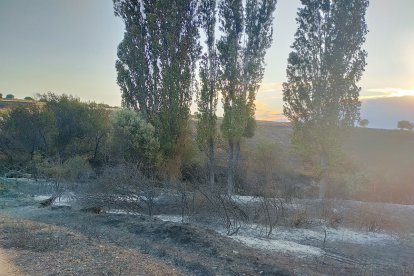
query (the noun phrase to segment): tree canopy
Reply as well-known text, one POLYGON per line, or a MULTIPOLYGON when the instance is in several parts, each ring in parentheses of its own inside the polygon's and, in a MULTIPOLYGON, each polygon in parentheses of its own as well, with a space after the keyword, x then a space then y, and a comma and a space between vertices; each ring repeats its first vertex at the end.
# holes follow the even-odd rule
POLYGON ((115 15, 121 17, 125 23, 125 29, 124 38, 118 48, 118 59, 116 63, 118 74, 118 83, 121 88, 123 103, 124 107, 129 107, 141 112, 142 116, 155 127, 160 143, 162 153, 167 159, 171 157, 177 142, 186 130, 190 113, 190 107, 195 89, 195 74, 196 64, 200 55, 200 51, 197 9, 198 1, 192 0, 179 1, 155 0, 134 1, 130 0, 124 1, 114 0, 115 15))
POLYGON ((261 1, 247 0, 245 4, 242 0, 234 1, 220 1, 219 6, 220 30, 223 34, 217 45, 220 68, 220 88, 222 92, 222 98, 224 113, 221 129, 224 136, 229 141, 229 156, 228 193, 234 193, 234 174, 238 159, 240 147, 240 141, 243 136, 251 137, 254 133, 255 123, 254 119, 255 111, 255 98, 263 77, 265 65, 264 59, 267 49, 271 46, 273 31, 273 13, 276 7, 277 0, 265 0, 261 1))
POLYGON ((403 120, 398 122, 397 127, 402 130, 406 129, 407 130, 412 130, 414 128, 414 124, 409 121, 405 120, 403 120))
POLYGON ((368 0, 335 1, 329 0, 302 0, 302 6, 299 10, 297 20, 298 27, 288 60, 287 73, 287 80, 283 85, 284 114, 293 124, 294 131, 293 142, 307 154, 319 156, 320 165, 325 176, 328 164, 333 162, 340 147, 340 133, 344 127, 354 126, 355 122, 359 119, 359 93, 361 89, 357 84, 361 78, 366 64, 367 52, 362 48, 367 32, 365 16, 368 5, 368 0))

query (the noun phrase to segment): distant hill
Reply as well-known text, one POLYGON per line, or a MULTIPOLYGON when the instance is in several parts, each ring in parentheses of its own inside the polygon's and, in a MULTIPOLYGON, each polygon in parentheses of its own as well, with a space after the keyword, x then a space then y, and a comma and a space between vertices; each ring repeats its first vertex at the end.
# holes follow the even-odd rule
POLYGON ((0 99, 0 109, 8 109, 19 106, 24 106, 34 104, 38 103, 36 101, 28 100, 13 99, 13 100, 0 99))
MULTIPOLYGON (((366 184, 364 196, 372 200, 406 203, 414 204, 414 132, 395 130, 360 128, 353 128, 344 139, 344 152, 368 179, 366 184)), ((290 141, 289 137, 292 130, 288 124, 275 122, 258 121, 256 135, 252 138, 245 140, 244 158, 249 158, 257 142, 263 139, 268 139, 279 142, 282 146, 290 159, 284 160, 294 166, 296 170, 301 171, 303 167, 301 161, 294 155, 290 149, 290 141)))
POLYGON ((361 114, 361 118, 365 118, 369 120, 369 127, 387 129, 397 129, 397 122, 402 120, 406 120, 414 122, 414 96, 405 96, 403 97, 377 98, 378 99, 367 99, 362 101, 361 114))

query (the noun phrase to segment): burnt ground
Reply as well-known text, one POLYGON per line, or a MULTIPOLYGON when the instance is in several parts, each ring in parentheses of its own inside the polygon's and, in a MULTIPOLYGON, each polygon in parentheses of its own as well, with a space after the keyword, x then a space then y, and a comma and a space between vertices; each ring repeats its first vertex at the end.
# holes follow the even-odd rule
MULTIPOLYGON (((283 265, 287 260, 275 257, 265 253, 255 252, 239 243, 218 234, 213 231, 192 225, 161 221, 161 220, 143 215, 135 216, 107 214, 92 214, 75 211, 53 211, 49 209, 39 209, 31 207, 24 207, 6 210, 7 216, 17 218, 19 223, 24 225, 26 221, 58 226, 54 231, 70 231, 78 234, 98 244, 109 244, 118 248, 136 251, 174 268, 181 273, 191 275, 290 275, 292 271, 287 265, 283 265)), ((19 258, 15 261, 19 266, 19 258)))
MULTIPOLYGON (((68 253, 55 255, 51 260, 47 253, 49 249, 41 249, 24 250, 24 254, 14 260, 21 270, 31 272, 31 267, 36 268, 36 273, 27 273, 31 275, 102 275, 105 270, 105 275, 134 275, 133 265, 144 256, 150 263, 152 273, 146 271, 143 275, 183 274, 188 275, 386 275, 390 273, 397 275, 411 275, 404 271, 404 267, 397 271, 362 264, 353 259, 326 251, 323 257, 297 257, 286 254, 279 254, 250 248, 225 236, 196 225, 168 222, 144 215, 91 214, 73 210, 40 209, 35 206, 13 207, 2 211, 6 216, 13 219, 18 228, 28 230, 40 227, 50 227, 47 242, 51 247, 50 251, 54 252, 75 246, 69 250, 77 252, 80 256, 74 256, 68 253), (74 260, 81 260, 82 269, 73 271, 74 260), (46 264, 59 262, 58 269, 53 270, 46 264), (55 237, 68 236, 76 237, 74 241, 55 237), (117 262, 116 257, 123 254, 127 256, 117 262), (94 270, 99 264, 99 271, 94 270)), ((0 227, 3 239, 1 243, 1 247, 12 248, 14 247, 6 242, 14 234, 10 232, 10 223, 5 225, 4 220, 0 227)), ((353 246, 348 250, 355 250, 362 258, 364 254, 374 254, 369 250, 353 246)), ((413 250, 409 247, 402 248, 400 254, 404 254, 404 250, 413 250)), ((384 247, 378 251, 388 250, 384 247)), ((13 248, 19 250, 19 246, 13 248)))
MULTIPOLYGON (((167 221, 141 214, 120 214, 106 213, 98 214, 83 212, 74 204, 72 208, 38 208, 39 200, 21 193, 0 197, 0 247, 5 249, 19 269, 27 275, 213 275, 408 275, 414 275, 413 208, 395 205, 385 206, 388 211, 389 224, 395 226, 398 222, 407 227, 395 241, 371 244, 363 243, 357 244, 339 240, 331 240, 322 246, 320 239, 305 236, 297 243, 322 251, 320 255, 306 255, 283 251, 272 251, 260 246, 250 247, 241 242, 212 230, 216 226, 208 225, 215 218, 204 218, 204 222, 194 224, 167 221)), ((308 210, 318 209, 313 200, 301 200, 296 206, 307 210, 309 216, 314 216, 308 210)), ((342 207, 341 212, 350 212, 361 207, 361 203, 349 202, 342 207)), ((166 214, 175 215, 179 211, 164 202, 166 214)), ((284 229, 274 228, 274 235, 283 240, 284 229)), ((305 225, 291 231, 307 231, 309 226, 305 225)), ((359 220, 366 224, 366 217, 362 216, 359 220)), ((380 208, 382 216, 386 213, 380 208)), ((343 225, 352 223, 344 221, 343 225)), ((386 223, 381 218, 380 223, 386 223)))

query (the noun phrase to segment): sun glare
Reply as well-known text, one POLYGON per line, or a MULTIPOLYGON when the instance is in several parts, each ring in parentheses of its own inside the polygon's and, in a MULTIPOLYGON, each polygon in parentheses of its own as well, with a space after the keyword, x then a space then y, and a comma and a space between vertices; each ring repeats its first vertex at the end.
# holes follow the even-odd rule
POLYGON ((394 92, 396 93, 393 93, 393 96, 397 97, 410 96, 414 96, 414 89, 406 90, 400 89, 394 92))

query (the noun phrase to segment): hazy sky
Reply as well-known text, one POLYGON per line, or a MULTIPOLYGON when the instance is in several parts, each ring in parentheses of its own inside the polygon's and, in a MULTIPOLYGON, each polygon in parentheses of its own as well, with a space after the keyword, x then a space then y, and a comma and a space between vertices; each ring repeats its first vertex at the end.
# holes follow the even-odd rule
MULTIPOLYGON (((76 95, 82 99, 103 102, 113 105, 120 105, 120 92, 116 82, 116 72, 114 67, 117 46, 123 37, 123 23, 113 15, 112 0, 0 0, 0 93, 11 93, 20 98, 49 91, 76 95)), ((364 104, 362 112, 371 122, 371 126, 383 126, 380 121, 376 122, 376 112, 368 112, 364 107, 369 102, 378 98, 392 106, 393 112, 399 109, 394 106, 399 101, 385 100, 394 96, 414 95, 414 0, 371 0, 367 18, 369 30, 365 47, 368 52, 368 66, 360 84, 363 88, 362 97, 364 104)), ((300 0, 278 0, 274 29, 274 42, 266 57, 267 67, 262 87, 257 98, 257 119, 279 120, 282 109, 282 99, 281 84, 285 79, 286 62, 296 27, 295 19, 297 9, 300 5, 300 0)), ((403 115, 413 117, 401 119, 414 120, 414 105, 413 113, 403 115)))

